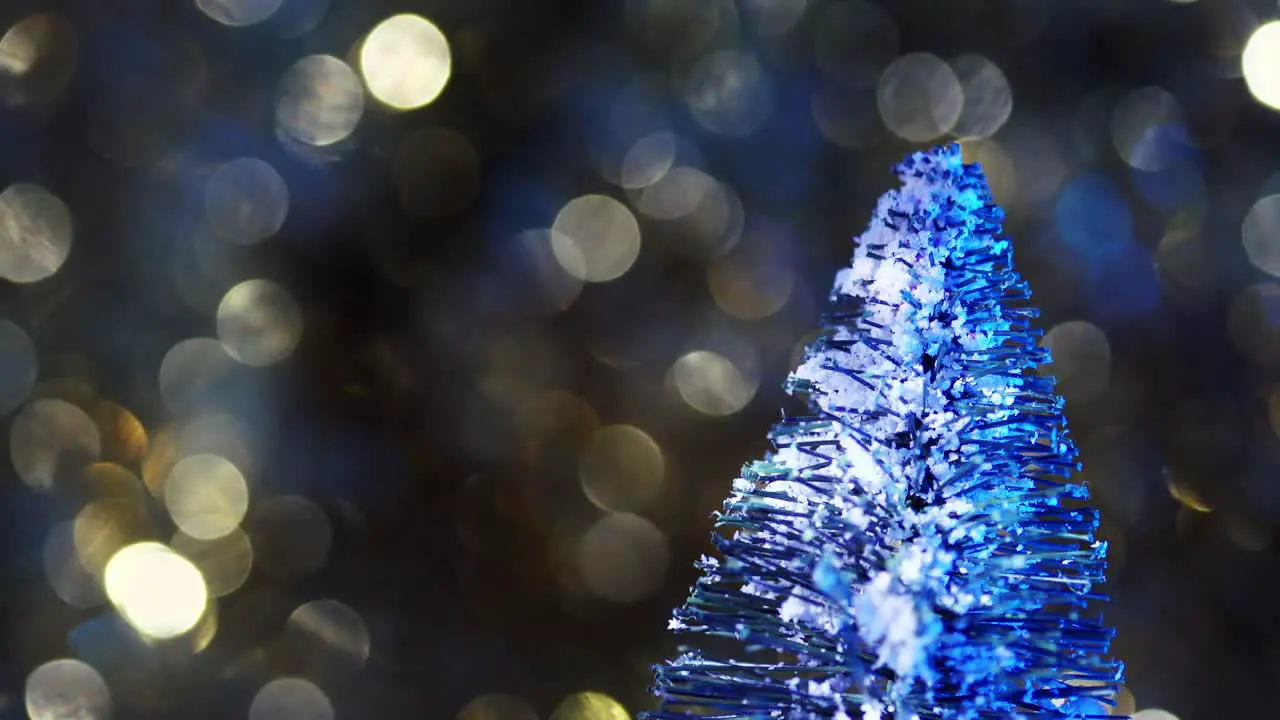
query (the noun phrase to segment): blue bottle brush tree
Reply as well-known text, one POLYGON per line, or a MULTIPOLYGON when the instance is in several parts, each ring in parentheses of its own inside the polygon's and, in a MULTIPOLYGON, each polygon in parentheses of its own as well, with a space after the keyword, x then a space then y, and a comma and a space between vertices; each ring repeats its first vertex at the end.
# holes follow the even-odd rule
POLYGON ((1098 512, 1085 506, 1087 489, 1068 478, 1078 465, 1052 378, 1035 372, 1051 358, 1039 344, 1028 287, 1013 269, 1011 242, 1000 236, 1003 211, 994 204, 979 165, 963 163, 957 144, 910 155, 897 169, 903 186, 881 197, 868 230, 857 240, 852 265, 837 273, 822 336, 788 380, 788 390, 807 397, 808 415, 784 417, 770 432, 775 451, 744 468, 716 521, 718 558, 701 558, 702 576, 669 625, 698 639, 656 670, 654 720, 692 717, 887 720, 1106 717, 1122 677, 1122 666, 1107 655, 1113 632, 1094 611, 1104 577, 1106 543, 1095 539, 1098 512))

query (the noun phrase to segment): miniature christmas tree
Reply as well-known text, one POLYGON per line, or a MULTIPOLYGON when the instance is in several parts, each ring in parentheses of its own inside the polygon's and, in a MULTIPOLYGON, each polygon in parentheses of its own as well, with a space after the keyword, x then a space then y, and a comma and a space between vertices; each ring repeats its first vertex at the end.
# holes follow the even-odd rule
POLYGON ((1123 669, 1107 655, 1113 633, 1090 610, 1104 576, 1106 543, 1094 539, 1098 513, 1082 505, 1088 491, 1067 477, 1078 466, 1052 378, 1034 373, 1050 356, 1037 342, 1028 288, 1013 269, 1010 241, 999 236, 1004 212, 993 203, 980 166, 963 164, 957 144, 911 155, 897 168, 904 187, 881 197, 870 227, 857 241, 852 266, 838 272, 822 336, 788 380, 788 391, 806 395, 811 415, 784 418, 772 431, 773 454, 745 467, 717 520, 719 559, 702 558, 702 576, 670 628, 702 636, 703 642, 656 669, 657 720, 692 717, 887 720, 1106 717, 1123 669))

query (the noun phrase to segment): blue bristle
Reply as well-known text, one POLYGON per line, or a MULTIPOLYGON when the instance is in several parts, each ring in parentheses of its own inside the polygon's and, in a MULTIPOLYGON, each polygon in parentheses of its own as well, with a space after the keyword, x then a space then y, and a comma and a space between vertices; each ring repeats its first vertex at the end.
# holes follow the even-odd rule
POLYGON ((821 337, 787 381, 787 391, 807 396, 810 416, 786 416, 772 430, 773 453, 745 467, 716 522, 719 559, 705 558, 697 565, 704 573, 670 623, 673 630, 718 638, 715 650, 689 650, 655 669, 659 708, 645 715, 652 720, 694 717, 866 720, 921 720, 1109 717, 1124 670, 1108 653, 1113 632, 1095 611, 1105 573, 1106 544, 1095 539, 1098 513, 1080 505, 1088 491, 1068 476, 1079 467, 1052 379, 1034 372, 1050 359, 1029 322, 1039 313, 1021 304, 1031 293, 1013 268, 1011 243, 1000 235, 1004 212, 993 203, 980 167, 963 163, 957 144, 910 155, 897 169, 904 186, 882 197, 869 228, 856 244, 852 266, 838 273, 821 337))

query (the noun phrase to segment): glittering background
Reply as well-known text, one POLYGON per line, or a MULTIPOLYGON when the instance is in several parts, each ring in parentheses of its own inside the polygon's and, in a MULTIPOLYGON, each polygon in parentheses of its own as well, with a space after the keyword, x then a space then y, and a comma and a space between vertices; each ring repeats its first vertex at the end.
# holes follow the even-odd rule
POLYGON ((1280 7, 1272 0, 641 0, 565 3, 500 0, 7 0, 0 9, 0 411, 3 415, 0 713, 3 718, 458 718, 462 720, 625 720, 648 705, 649 665, 673 651, 664 622, 695 576, 690 562, 708 548, 709 521, 741 464, 764 453, 766 428, 790 402, 779 384, 812 334, 821 300, 904 152, 952 137, 987 171, 1036 301, 1111 550, 1115 650, 1131 669, 1120 707, 1149 720, 1274 716, 1280 665, 1275 537, 1280 511, 1280 116, 1280 7))

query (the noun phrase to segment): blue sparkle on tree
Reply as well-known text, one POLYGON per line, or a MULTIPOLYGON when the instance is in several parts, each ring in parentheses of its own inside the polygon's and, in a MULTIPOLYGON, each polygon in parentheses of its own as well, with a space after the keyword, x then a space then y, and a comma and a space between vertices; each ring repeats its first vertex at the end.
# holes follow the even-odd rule
POLYGON ((911 155, 898 169, 904 187, 881 197, 870 227, 856 243, 852 266, 837 273, 825 330, 787 382, 789 391, 807 396, 811 415, 784 418, 770 433, 776 451, 744 468, 717 520, 719 559, 704 557, 698 565, 704 574, 671 621, 671 629, 702 636, 704 643, 656 669, 654 720, 690 717, 885 720, 1106 717, 1122 677, 1122 666, 1107 656, 1113 632, 1090 610, 1104 576, 1106 544, 1095 539, 1097 512, 1082 506, 1088 491, 1067 477, 1079 467, 1052 378, 1034 373, 1050 356, 1037 343, 1027 285, 1013 269, 1011 244, 1000 234, 1003 211, 993 203, 979 165, 964 165, 957 145, 911 155))

